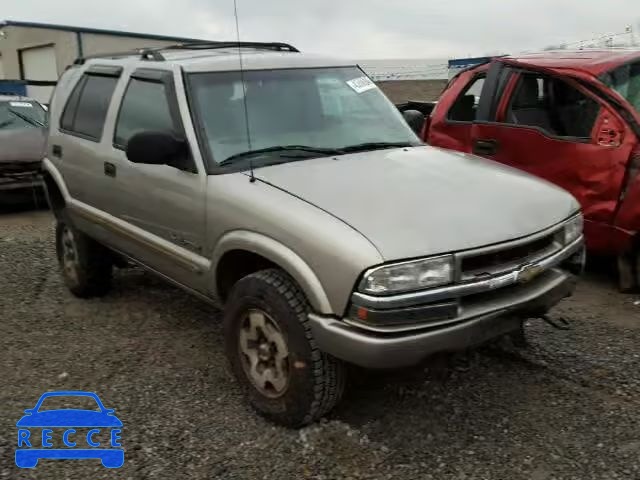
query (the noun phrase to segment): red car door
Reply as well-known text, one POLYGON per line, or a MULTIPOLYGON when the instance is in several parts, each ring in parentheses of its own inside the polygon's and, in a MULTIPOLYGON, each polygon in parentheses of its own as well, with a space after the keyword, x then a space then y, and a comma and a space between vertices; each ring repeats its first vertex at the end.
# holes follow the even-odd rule
POLYGON ((544 69, 536 69, 495 61, 489 71, 478 110, 478 116, 472 127, 470 143, 472 152, 485 157, 523 170, 548 180, 566 189, 578 199, 584 211, 587 243, 591 250, 605 253, 611 250, 611 232, 628 161, 636 138, 618 113, 572 77, 559 76, 544 69))
POLYGON ((477 110, 482 89, 485 81, 488 64, 472 70, 462 72, 442 94, 435 108, 431 114, 426 132, 425 142, 440 147, 466 152, 471 152, 471 133, 477 110))

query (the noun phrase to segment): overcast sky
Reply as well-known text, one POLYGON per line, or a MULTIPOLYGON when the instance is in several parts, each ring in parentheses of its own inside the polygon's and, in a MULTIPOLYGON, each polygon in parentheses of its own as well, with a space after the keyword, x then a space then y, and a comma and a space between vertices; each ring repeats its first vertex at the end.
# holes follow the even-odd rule
MULTIPOLYGON (((359 58, 445 58, 536 50, 552 44, 590 39, 599 34, 623 32, 626 26, 632 24, 636 32, 636 40, 640 41, 640 0, 313 0, 238 0, 241 36, 243 40, 286 41, 305 51, 359 58)), ((5 19, 63 24, 210 39, 235 39, 235 24, 233 18, 233 0, 0 0, 0 20, 5 19)))

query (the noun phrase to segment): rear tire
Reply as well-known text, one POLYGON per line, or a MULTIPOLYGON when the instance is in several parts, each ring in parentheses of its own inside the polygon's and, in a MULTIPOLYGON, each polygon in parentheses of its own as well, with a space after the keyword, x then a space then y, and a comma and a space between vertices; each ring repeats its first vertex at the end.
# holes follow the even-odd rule
POLYGON ((308 318, 310 307, 305 297, 293 280, 285 273, 275 268, 257 272, 238 281, 231 291, 224 315, 224 331, 227 356, 233 371, 251 405, 258 413, 276 423, 289 427, 300 427, 315 421, 327 413, 340 401, 345 385, 345 366, 341 361, 319 350, 313 337, 308 318))
POLYGON ((106 295, 111 288, 113 267, 112 256, 110 250, 73 227, 67 216, 63 212, 58 218, 56 226, 56 251, 63 278, 70 291, 76 296, 82 298, 87 298, 106 295))

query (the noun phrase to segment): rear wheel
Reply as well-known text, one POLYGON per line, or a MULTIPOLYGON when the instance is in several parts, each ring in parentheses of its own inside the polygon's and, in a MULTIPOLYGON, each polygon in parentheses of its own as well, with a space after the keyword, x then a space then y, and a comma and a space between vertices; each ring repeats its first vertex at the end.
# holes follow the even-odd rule
POLYGON ((225 311, 224 324, 226 351, 230 364, 250 403, 260 414, 279 424, 291 427, 299 427, 319 419, 338 403, 344 390, 345 378, 345 368, 342 362, 319 350, 314 340, 308 321, 309 305, 301 291, 289 276, 277 269, 269 269, 252 274, 240 280, 233 288, 225 311))
POLYGON ((56 250, 64 281, 71 292, 78 297, 85 298, 105 295, 110 289, 112 281, 112 258, 111 253, 108 249, 75 228, 65 215, 61 215, 56 226, 56 250))

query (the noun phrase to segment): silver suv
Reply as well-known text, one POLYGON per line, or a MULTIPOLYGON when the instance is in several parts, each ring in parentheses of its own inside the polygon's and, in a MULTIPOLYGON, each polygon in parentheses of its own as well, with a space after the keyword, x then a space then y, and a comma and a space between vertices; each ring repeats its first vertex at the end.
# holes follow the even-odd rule
POLYGON ((286 44, 212 43, 188 45, 80 60, 61 77, 51 105, 49 138, 44 166, 49 200, 57 218, 57 251, 65 281, 74 294, 83 298, 107 293, 114 267, 127 258, 204 300, 223 304, 226 351, 235 374, 256 411, 279 423, 295 427, 319 419, 339 401, 345 385, 345 362, 378 369, 409 366, 436 352, 462 349, 521 329, 523 318, 539 317, 571 292, 584 261, 582 221, 577 202, 566 192, 523 173, 475 157, 424 146, 391 103, 353 62, 305 55, 286 44))

